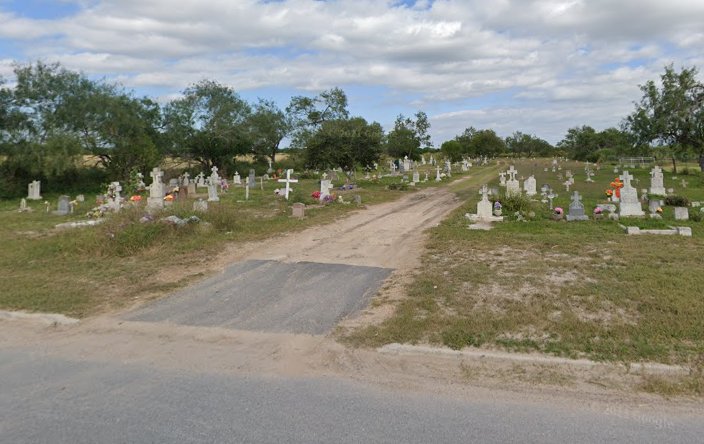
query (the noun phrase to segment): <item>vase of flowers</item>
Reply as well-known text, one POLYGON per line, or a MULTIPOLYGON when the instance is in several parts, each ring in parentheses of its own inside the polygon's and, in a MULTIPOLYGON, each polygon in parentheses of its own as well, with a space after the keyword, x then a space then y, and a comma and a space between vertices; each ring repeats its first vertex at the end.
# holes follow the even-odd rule
POLYGON ((497 217, 502 215, 502 204, 498 201, 494 202, 493 211, 494 216, 498 216, 497 217))
POLYGON ((564 216, 564 212, 562 208, 560 207, 555 207, 553 211, 553 215, 552 216, 553 220, 558 221, 562 220, 564 216))

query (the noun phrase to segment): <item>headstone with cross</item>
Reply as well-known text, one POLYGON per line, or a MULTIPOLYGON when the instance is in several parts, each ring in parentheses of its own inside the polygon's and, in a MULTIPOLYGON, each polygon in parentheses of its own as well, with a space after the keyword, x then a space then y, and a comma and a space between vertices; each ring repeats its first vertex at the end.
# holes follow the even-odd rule
POLYGON ((578 191, 574 191, 571 203, 569 207, 569 212, 566 217, 567 221, 577 221, 588 220, 589 218, 585 213, 584 206, 581 201, 581 197, 578 191))
POLYGON ((150 175, 152 179, 152 182, 149 187, 150 195, 148 198, 148 206, 154 208, 163 208, 164 204, 163 200, 164 198, 164 184, 162 183, 163 173, 157 166, 151 171, 150 175))
POLYGON ((640 200, 638 198, 637 190, 632 185, 633 176, 627 171, 625 169, 620 177, 623 183, 623 187, 620 190, 620 199, 619 216, 631 216, 640 217, 646 215, 642 209, 640 200))
POLYGON ((553 200, 559 196, 552 191, 554 190, 550 190, 546 197, 549 201, 549 209, 552 210, 553 208, 553 200))
POLYGON ((287 169, 286 172, 286 178, 284 179, 279 179, 278 182, 280 183, 284 183, 286 184, 285 191, 285 196, 286 200, 288 200, 290 192, 293 190, 290 186, 291 183, 296 183, 299 181, 295 179, 291 179, 291 173, 294 171, 291 169, 287 169))

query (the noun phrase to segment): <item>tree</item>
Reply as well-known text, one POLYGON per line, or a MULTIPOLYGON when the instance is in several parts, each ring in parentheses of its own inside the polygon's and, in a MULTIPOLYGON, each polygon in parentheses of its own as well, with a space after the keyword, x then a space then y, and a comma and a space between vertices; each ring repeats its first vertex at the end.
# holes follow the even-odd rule
POLYGON ((289 105, 286 109, 286 114, 290 117, 293 135, 292 146, 299 148, 304 148, 312 135, 327 121, 348 119, 349 115, 347 108, 348 104, 346 95, 342 89, 336 87, 329 90, 324 91, 317 96, 312 98, 303 96, 293 96, 289 105))
POLYGON ((379 160, 382 150, 383 130, 380 124, 376 122, 369 124, 361 116, 349 119, 329 120, 322 123, 319 129, 309 138, 305 153, 306 165, 311 168, 317 168, 322 169, 332 167, 339 167, 347 171, 352 170, 357 164, 367 168, 379 160))
POLYGON ((443 154, 452 162, 457 162, 462 160, 462 146, 460 142, 456 140, 450 140, 443 143, 440 149, 443 154))
POLYGON ((234 167, 234 159, 236 155, 249 153, 252 145, 249 125, 251 112, 249 104, 238 96, 232 88, 209 80, 204 80, 187 88, 183 93, 184 97, 170 102, 164 109, 164 122, 167 135, 169 152, 180 157, 198 162, 207 170, 216 165, 226 172, 234 167))
POLYGON ((506 150, 506 146, 504 140, 497 135, 494 130, 488 129, 477 130, 473 133, 465 154, 472 156, 497 156, 504 153, 506 150))
POLYGON ((402 114, 398 115, 395 122, 393 130, 388 134, 386 151, 390 156, 399 158, 407 156, 411 159, 416 160, 420 159, 420 148, 432 147, 432 143, 428 132, 430 125, 427 115, 422 111, 418 111, 415 115, 415 120, 402 114))
POLYGON ((675 153, 691 149, 697 154, 700 167, 704 172, 704 85, 697 77, 697 67, 683 68, 679 73, 670 65, 665 67, 665 71, 660 78, 660 87, 652 80, 640 86, 643 96, 640 102, 636 104, 634 112, 625 119, 624 128, 631 132, 639 144, 653 144, 669 147, 672 153, 673 168, 676 173, 675 153))
POLYGON ((17 84, 13 90, 3 88, 0 92, 0 124, 2 153, 6 156, 5 173, 22 180, 32 177, 51 178, 75 170, 77 161, 82 151, 77 135, 65 117, 66 112, 75 97, 82 95, 92 82, 80 75, 62 68, 59 64, 46 64, 39 62, 33 65, 15 65, 14 70, 17 84))
POLYGON ((292 122, 288 115, 277 106, 274 102, 261 99, 259 99, 250 118, 252 148, 255 155, 260 157, 269 156, 273 164, 281 142, 292 130, 292 122))
POLYGON ((508 151, 520 157, 548 156, 554 148, 548 142, 533 135, 525 134, 518 131, 507 137, 505 143, 508 151))

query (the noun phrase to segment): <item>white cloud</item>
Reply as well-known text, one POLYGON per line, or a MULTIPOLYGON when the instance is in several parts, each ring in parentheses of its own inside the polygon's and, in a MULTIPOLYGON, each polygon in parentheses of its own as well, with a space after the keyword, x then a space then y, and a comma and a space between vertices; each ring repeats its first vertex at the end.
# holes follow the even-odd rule
MULTIPOLYGON (((494 0, 455 0, 417 1, 411 8, 394 1, 361 0, 264 2, 252 0, 100 0, 82 2, 80 12, 54 20, 31 20, 0 9, 0 37, 11 42, 24 56, 23 62, 35 59, 59 60, 68 67, 96 75, 108 75, 136 88, 164 87, 171 90, 165 97, 176 94, 190 83, 209 77, 232 85, 239 91, 273 87, 314 92, 334 86, 376 86, 389 91, 389 103, 399 104, 399 98, 406 97, 405 102, 388 110, 389 122, 399 113, 420 105, 437 110, 435 138, 450 137, 462 130, 461 118, 470 117, 485 125, 497 125, 497 130, 525 130, 556 142, 571 124, 616 125, 639 95, 638 84, 657 77, 665 64, 689 65, 703 62, 704 2, 677 0, 494 0), (504 96, 501 103, 491 102, 497 94, 504 96), (468 103, 483 110, 464 110, 468 103)), ((0 62, 0 73, 8 69, 0 62)))

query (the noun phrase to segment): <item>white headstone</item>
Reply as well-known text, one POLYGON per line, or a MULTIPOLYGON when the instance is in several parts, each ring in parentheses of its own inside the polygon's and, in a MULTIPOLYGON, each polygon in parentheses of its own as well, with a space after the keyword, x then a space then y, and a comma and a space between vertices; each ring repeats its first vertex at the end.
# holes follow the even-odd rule
POLYGON ((164 173, 157 167, 155 167, 150 174, 152 181, 149 187, 150 196, 148 198, 148 206, 154 208, 163 208, 164 204, 163 200, 165 194, 164 189, 164 185, 162 182, 162 178, 164 173))
POLYGON ((624 217, 633 216, 638 217, 646 215, 642 209, 640 200, 638 198, 637 191, 631 184, 633 177, 628 171, 624 171, 622 175, 619 176, 624 185, 620 190, 620 201, 619 216, 624 217))
POLYGON ((473 215, 471 214, 467 214, 465 215, 470 221, 475 222, 494 222, 503 221, 503 216, 494 216, 492 212, 493 209, 491 201, 489 201, 488 196, 489 191, 487 185, 485 185, 480 189, 480 194, 482 194, 482 198, 477 204, 477 213, 473 215))
MULTIPOLYGON (((436 181, 439 182, 442 180, 440 173, 440 167, 438 166, 436 166, 436 181)), ((431 157, 432 159, 432 156, 431 157)))
POLYGON ((28 195, 27 199, 32 200, 41 200, 42 198, 40 189, 41 187, 41 182, 37 180, 32 181, 28 186, 28 195))
POLYGON ((650 173, 651 179, 651 183, 650 187, 649 194, 658 195, 666 195, 666 191, 664 185, 664 181, 662 169, 658 166, 655 166, 650 173))
POLYGON ((239 173, 240 172, 236 172, 233 178, 233 184, 237 185, 241 185, 242 184, 241 177, 239 173))
POLYGON ((326 197, 330 196, 330 191, 333 187, 331 180, 329 180, 323 179, 322 181, 321 179, 320 190, 320 196, 319 200, 321 201, 325 199, 326 197))
POLYGON ((523 187, 525 191, 527 196, 533 196, 537 194, 537 182, 534 176, 530 175, 524 182, 523 187))
POLYGON ((508 172, 510 177, 506 182, 506 196, 516 196, 521 194, 520 184, 516 177, 517 171, 512 164, 508 172))

